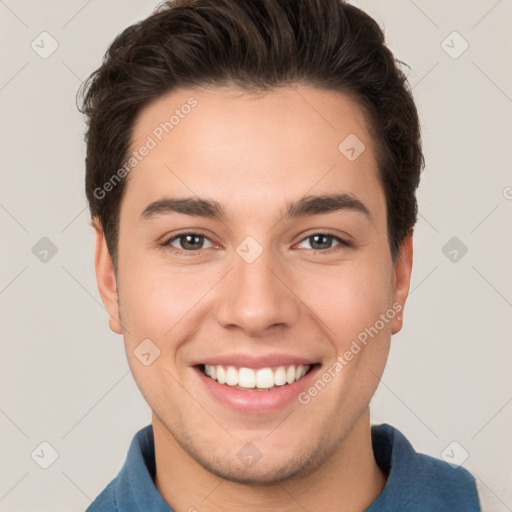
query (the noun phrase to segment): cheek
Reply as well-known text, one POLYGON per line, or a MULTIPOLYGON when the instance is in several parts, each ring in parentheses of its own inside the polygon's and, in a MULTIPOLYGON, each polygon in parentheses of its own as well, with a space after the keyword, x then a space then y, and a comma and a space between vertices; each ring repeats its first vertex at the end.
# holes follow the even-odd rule
POLYGON ((213 275, 210 280, 204 273, 194 273, 185 268, 181 271, 175 267, 170 267, 145 261, 130 261, 130 270, 120 277, 121 314, 123 318, 123 324, 130 333, 134 332, 145 337, 160 339, 172 337, 172 331, 194 308, 206 291, 214 285, 215 280, 213 275))
MULTIPOLYGON (((391 268, 377 261, 371 264, 353 261, 337 267, 332 267, 325 272, 317 273, 307 281, 303 280, 301 285, 304 301, 323 322, 326 327, 326 334, 338 344, 340 349, 355 338, 366 328, 370 328, 392 305, 391 268)), ((386 323, 382 331, 389 332, 390 324, 386 323)))
MULTIPOLYGON (((218 269, 198 268, 193 272, 185 265, 182 269, 148 261, 143 258, 130 258, 129 264, 122 267, 128 271, 119 273, 122 322, 129 334, 136 333, 136 338, 165 339, 167 344, 190 318, 205 314, 204 306, 207 302, 211 308, 218 306, 223 297, 218 297, 216 304, 212 303, 212 296, 208 296, 218 283, 222 273, 218 269)), ((292 269, 288 275, 291 287, 307 308, 322 321, 329 337, 339 336, 343 339, 357 335, 360 330, 373 324, 392 304, 391 268, 381 257, 371 260, 350 261, 337 265, 318 266, 315 271, 305 272, 303 268, 292 269)))
POLYGON ((132 259, 130 263, 129 272, 119 273, 122 323, 125 329, 124 338, 126 355, 134 378, 146 401, 154 407, 163 396, 171 397, 174 402, 182 402, 182 393, 176 380, 181 380, 180 346, 185 343, 193 335, 198 313, 201 309, 201 298, 209 285, 203 276, 182 272, 142 260, 132 259), (150 364, 146 366, 143 354, 149 353, 150 364))

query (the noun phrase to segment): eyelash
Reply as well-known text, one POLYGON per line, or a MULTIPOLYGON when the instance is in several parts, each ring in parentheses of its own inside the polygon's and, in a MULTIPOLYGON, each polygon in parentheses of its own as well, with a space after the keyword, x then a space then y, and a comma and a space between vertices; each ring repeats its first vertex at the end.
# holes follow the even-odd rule
MULTIPOLYGON (((318 250, 312 249, 314 254, 319 254, 326 255, 348 247, 352 247, 352 244, 344 239, 334 234, 327 231, 320 231, 311 233, 304 237, 299 243, 301 243, 308 239, 318 235, 326 236, 335 239, 339 244, 335 247, 324 250, 318 250)), ((177 254, 188 254, 196 256, 202 255, 201 254, 202 249, 190 251, 182 249, 178 249, 170 245, 172 242, 188 235, 193 235, 201 237, 212 242, 207 236, 197 232, 184 232, 170 238, 166 241, 159 244, 160 248, 166 248, 177 254)))

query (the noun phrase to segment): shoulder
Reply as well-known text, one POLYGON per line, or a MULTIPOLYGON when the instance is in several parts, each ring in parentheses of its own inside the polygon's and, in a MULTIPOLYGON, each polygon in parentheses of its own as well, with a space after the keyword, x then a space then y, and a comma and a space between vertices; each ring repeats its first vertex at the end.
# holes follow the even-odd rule
POLYGON ((108 485, 97 497, 90 505, 85 512, 117 512, 118 510, 115 498, 115 494, 114 490, 115 486, 115 478, 108 485))
POLYGON ((451 507, 455 510, 480 511, 475 479, 471 473, 461 466, 453 467, 444 461, 425 454, 416 453, 416 469, 419 473, 419 477, 424 481, 428 489, 433 500, 440 505, 451 507))
POLYGON ((386 510, 395 510, 421 512, 433 511, 440 512, 481 512, 474 477, 464 467, 451 465, 444 461, 425 454, 416 452, 410 443, 400 431, 390 425, 384 424, 372 427, 372 441, 375 458, 382 471, 388 475, 386 486, 370 511, 374 512, 386 510))
POLYGON ((152 474, 155 468, 154 442, 152 426, 149 425, 140 429, 133 437, 125 460, 117 475, 87 508, 86 512, 126 512, 139 509, 134 505, 137 500, 152 498, 154 502, 162 499, 158 494, 152 480, 152 474))

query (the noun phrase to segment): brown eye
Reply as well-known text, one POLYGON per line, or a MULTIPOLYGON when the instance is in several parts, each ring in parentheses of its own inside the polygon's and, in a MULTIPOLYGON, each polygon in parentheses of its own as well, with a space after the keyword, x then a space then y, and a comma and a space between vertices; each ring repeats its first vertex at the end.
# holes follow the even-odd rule
POLYGON ((195 252, 209 247, 204 247, 204 242, 209 239, 203 235, 195 233, 183 233, 172 238, 163 244, 162 245, 166 247, 170 247, 177 250, 179 252, 195 252))
POLYGON ((331 252, 330 249, 337 250, 336 247, 340 248, 345 247, 351 245, 343 239, 337 236, 327 233, 315 233, 303 239, 301 243, 308 241, 312 250, 322 252, 331 252), (333 241, 336 241, 337 243, 333 245, 333 241))

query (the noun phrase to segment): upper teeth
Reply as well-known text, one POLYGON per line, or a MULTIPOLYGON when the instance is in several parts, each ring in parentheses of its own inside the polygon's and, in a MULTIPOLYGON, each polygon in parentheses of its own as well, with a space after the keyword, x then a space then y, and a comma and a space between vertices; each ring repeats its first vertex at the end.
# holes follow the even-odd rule
POLYGON ((305 375, 310 368, 310 365, 300 365, 280 366, 274 369, 267 367, 255 370, 256 369, 242 367, 238 368, 233 366, 211 365, 205 364, 205 374, 221 384, 226 384, 230 386, 238 386, 246 388, 255 388, 266 389, 287 384, 291 384, 305 375))

